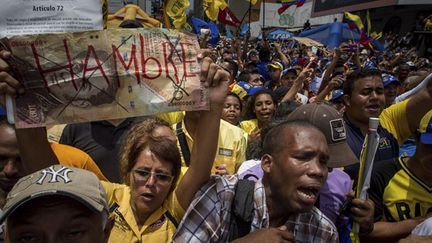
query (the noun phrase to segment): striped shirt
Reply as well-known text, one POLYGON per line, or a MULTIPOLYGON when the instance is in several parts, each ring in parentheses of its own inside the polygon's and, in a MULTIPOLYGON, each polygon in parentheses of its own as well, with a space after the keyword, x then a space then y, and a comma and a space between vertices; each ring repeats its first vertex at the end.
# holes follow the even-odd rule
MULTIPOLYGON (((179 243, 186 242, 228 242, 230 225, 232 217, 231 210, 235 195, 236 186, 239 179, 237 175, 212 177, 210 181, 202 187, 189 207, 173 238, 173 242, 179 243)), ((297 214, 290 216, 286 223, 287 227, 292 231, 296 242, 313 242, 317 243, 326 242, 338 242, 338 236, 336 228, 331 221, 315 207, 309 212, 297 214)), ((260 179, 255 183, 254 192, 254 214, 251 226, 251 232, 265 228, 269 228, 269 214, 266 202, 264 187, 260 179)))

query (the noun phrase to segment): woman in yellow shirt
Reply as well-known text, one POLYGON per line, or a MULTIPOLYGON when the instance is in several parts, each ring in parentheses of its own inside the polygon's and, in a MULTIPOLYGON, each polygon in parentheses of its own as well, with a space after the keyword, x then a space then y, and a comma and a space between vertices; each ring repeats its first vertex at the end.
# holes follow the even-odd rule
POLYGON ((247 104, 245 116, 246 120, 245 120, 240 123, 240 127, 249 135, 248 141, 251 142, 255 141, 260 135, 261 128, 265 126, 269 122, 270 122, 274 114, 276 108, 276 104, 275 99, 271 90, 261 90, 254 94, 250 99, 247 104))
POLYGON ((176 137, 168 124, 160 120, 152 119, 143 122, 132 127, 125 139, 120 156, 120 162, 125 185, 102 182, 107 194, 111 217, 115 219, 114 226, 109 239, 110 243, 123 242, 127 243, 150 242, 170 242, 177 226, 197 191, 210 177, 210 172, 215 158, 221 113, 227 90, 227 85, 229 78, 229 74, 211 63, 208 59, 204 59, 202 66, 202 75, 210 90, 210 111, 199 111, 200 118, 195 131, 197 141, 192 148, 190 165, 184 176, 180 176, 181 162, 180 154, 176 142, 176 137))

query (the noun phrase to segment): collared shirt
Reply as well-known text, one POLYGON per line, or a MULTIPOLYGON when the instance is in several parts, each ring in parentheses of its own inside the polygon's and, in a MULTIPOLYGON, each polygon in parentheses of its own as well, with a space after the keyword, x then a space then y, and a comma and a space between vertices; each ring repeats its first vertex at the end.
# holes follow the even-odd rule
MULTIPOLYGON (((390 162, 399 156, 399 147, 411 134, 408 124, 406 111, 408 100, 407 100, 391 106, 382 112, 379 118, 379 125, 377 131, 380 136, 379 145, 375 157, 375 162, 390 162)), ((347 136, 347 143, 359 159, 365 137, 360 129, 350 122, 345 113, 344 118, 346 126, 347 136)), ((345 167, 345 172, 348 173, 356 182, 358 175, 359 163, 345 167)))
MULTIPOLYGON (((216 156, 212 171, 212 173, 215 173, 215 166, 225 163, 228 174, 234 174, 240 166, 245 160, 245 153, 247 145, 247 138, 245 134, 242 129, 227 122, 221 119, 220 126, 220 130, 218 140, 218 147, 216 152, 216 156)), ((176 129, 176 125, 172 126, 176 133, 183 132, 186 138, 188 146, 190 152, 192 152, 192 147, 194 142, 192 138, 188 132, 185 128, 184 120, 182 121, 181 126, 179 130, 176 129)), ((181 147, 178 140, 178 146, 182 156, 182 165, 185 166, 186 165, 181 147)))
MULTIPOLYGON (((230 224, 232 215, 231 208, 235 195, 235 190, 238 180, 237 174, 232 176, 212 177, 210 181, 202 187, 189 207, 173 238, 173 242, 179 243, 186 242, 228 242, 230 224)), ((317 209, 313 208, 310 212, 297 214, 291 216, 285 224, 293 231, 294 237, 296 242, 338 242, 338 236, 337 231, 332 222, 317 209)), ((264 187, 260 179, 255 183, 254 192, 254 209, 253 218, 251 226, 251 232, 264 228, 269 228, 269 216, 264 187)))
POLYGON ((252 132, 258 128, 258 120, 256 119, 249 119, 251 120, 247 120, 240 122, 240 126, 244 131, 245 132, 250 135, 252 132))
POLYGON ((131 200, 130 190, 129 186, 105 182, 101 181, 102 185, 107 193, 107 197, 110 209, 110 216, 114 218, 115 222, 109 238, 109 243, 118 243, 122 242, 129 243, 156 242, 171 242, 172 236, 177 229, 171 219, 167 216, 166 212, 168 211, 178 223, 182 218, 185 211, 180 205, 174 191, 170 194, 161 207, 156 210, 150 215, 141 228, 138 227, 131 205, 130 199, 131 200))

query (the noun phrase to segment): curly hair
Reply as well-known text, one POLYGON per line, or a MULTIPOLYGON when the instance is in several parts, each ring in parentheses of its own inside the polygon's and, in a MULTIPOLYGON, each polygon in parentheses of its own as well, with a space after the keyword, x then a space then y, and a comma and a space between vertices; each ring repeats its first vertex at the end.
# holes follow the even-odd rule
POLYGON ((254 95, 253 94, 247 102, 246 105, 244 119, 247 120, 257 118, 255 111, 255 104, 256 98, 262 94, 266 94, 270 95, 275 106, 276 109, 277 103, 274 93, 270 90, 268 89, 263 89, 265 90, 261 90, 257 91, 254 95))
POLYGON ((173 165, 172 174, 174 177, 173 186, 175 186, 180 173, 181 165, 181 157, 176 142, 169 138, 164 136, 157 136, 153 133, 156 128, 165 126, 171 129, 168 123, 158 118, 149 118, 133 126, 128 132, 127 136, 125 137, 120 150, 120 159, 121 173, 123 180, 126 185, 129 185, 130 172, 136 163, 139 156, 144 149, 148 149, 158 158, 173 165))

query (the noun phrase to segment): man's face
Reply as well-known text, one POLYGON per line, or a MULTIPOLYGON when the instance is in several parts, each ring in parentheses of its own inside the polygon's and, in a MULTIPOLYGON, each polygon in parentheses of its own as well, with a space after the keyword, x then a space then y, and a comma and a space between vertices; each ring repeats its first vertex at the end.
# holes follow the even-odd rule
POLYGON ((294 82, 297 77, 297 75, 293 72, 288 72, 282 79, 282 85, 284 86, 288 86, 286 87, 291 88, 291 86, 292 86, 294 82))
POLYGON ((403 82, 407 77, 410 70, 409 66, 407 65, 401 65, 400 67, 399 65, 398 76, 398 80, 401 82, 403 82))
POLYGON ((141 215, 151 213, 161 206, 169 193, 173 182, 172 180, 168 182, 157 179, 153 173, 147 180, 142 179, 139 171, 145 171, 167 175, 172 175, 173 167, 169 162, 162 160, 157 157, 146 147, 140 154, 130 173, 129 180, 131 191, 131 202, 136 210, 136 215, 141 215))
POLYGON ((398 87, 399 87, 396 83, 392 83, 388 85, 384 88, 384 90, 386 106, 390 106, 394 101, 398 94, 398 87))
POLYGON ((348 116, 351 120, 365 124, 368 124, 369 117, 379 117, 383 109, 385 104, 385 100, 383 82, 380 76, 370 76, 369 77, 361 78, 355 81, 353 90, 351 96, 347 95, 344 97, 346 106, 346 111, 348 116))
POLYGON ((239 100, 235 97, 230 95, 228 96, 227 96, 224 103, 224 107, 222 113, 222 119, 236 126, 238 122, 241 114, 241 108, 240 110, 241 105, 239 100))
POLYGON ((269 74, 272 81, 279 81, 280 79, 281 74, 281 70, 279 69, 270 67, 269 70, 269 74))
POLYGON ((258 55, 251 55, 249 58, 250 62, 251 61, 257 62, 259 59, 258 55))
POLYGON ((259 74, 251 74, 249 80, 249 84, 253 86, 262 86, 263 84, 262 80, 261 79, 259 74))
POLYGON ((25 175, 24 170, 22 166, 17 143, 16 134, 14 129, 6 125, 0 125, 0 189, 6 192, 9 192, 19 179, 25 175))
POLYGON ((311 210, 318 198, 318 194, 326 180, 328 172, 327 163, 329 157, 329 153, 326 139, 320 131, 314 128, 309 128, 292 126, 284 129, 280 136, 284 137, 284 144, 278 145, 283 147, 277 154, 271 155, 264 155, 262 161, 262 166, 269 184, 273 201, 284 208, 289 213, 296 213, 305 212, 311 210))
POLYGON ((70 198, 51 196, 46 196, 31 201, 22 206, 9 216, 7 223, 7 230, 6 237, 12 243, 26 242, 45 243, 62 243, 66 242, 83 243, 102 243, 107 242, 111 228, 102 218, 102 213, 98 213, 94 212, 79 202, 70 198))

